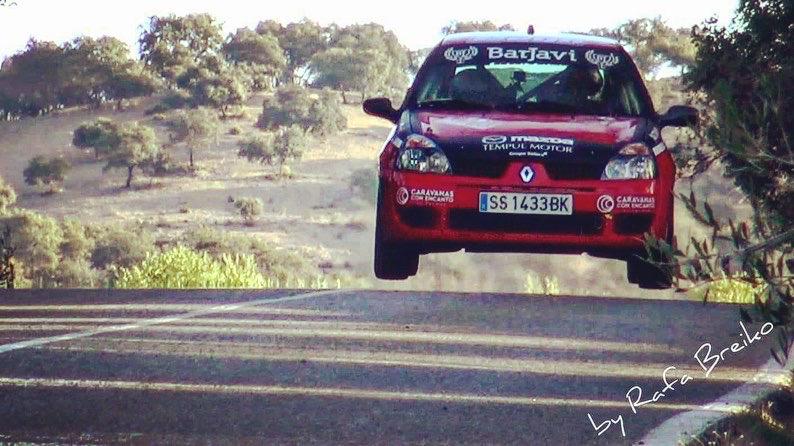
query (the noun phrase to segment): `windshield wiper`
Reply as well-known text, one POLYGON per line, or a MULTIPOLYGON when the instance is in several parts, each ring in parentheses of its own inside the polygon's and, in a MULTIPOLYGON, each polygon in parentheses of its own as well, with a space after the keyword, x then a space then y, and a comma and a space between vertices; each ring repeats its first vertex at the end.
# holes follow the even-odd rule
POLYGON ((457 108, 470 110, 471 109, 491 109, 491 107, 485 104, 455 99, 439 99, 437 100, 430 100, 417 103, 417 108, 450 108, 454 109, 457 108))
POLYGON ((541 101, 539 102, 527 102, 519 104, 514 104, 510 106, 513 110, 519 111, 540 112, 565 113, 581 113, 582 111, 577 106, 551 101, 541 101))

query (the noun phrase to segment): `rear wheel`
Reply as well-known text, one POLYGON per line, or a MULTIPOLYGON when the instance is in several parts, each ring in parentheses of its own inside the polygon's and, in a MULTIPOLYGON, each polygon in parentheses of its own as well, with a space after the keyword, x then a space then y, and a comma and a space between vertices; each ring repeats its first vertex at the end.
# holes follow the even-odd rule
MULTIPOLYGON (((650 254, 646 251, 640 251, 628 257, 626 261, 627 271, 627 278, 629 283, 636 284, 642 289, 660 290, 672 288, 673 278, 669 270, 663 268, 657 265, 657 263, 668 263, 672 261, 668 256, 658 250, 653 250, 650 254)), ((668 239, 673 238, 668 235, 668 239)))
POLYGON ((381 185, 378 192, 376 216, 374 259, 374 271, 377 278, 384 280, 404 280, 416 274, 418 270, 419 254, 415 248, 409 245, 387 242, 384 237, 384 227, 382 222, 381 211, 383 203, 383 188, 381 185))
POLYGON ((658 290, 669 289, 672 285, 672 278, 668 272, 653 263, 653 261, 660 261, 659 256, 654 255, 653 258, 649 258, 646 253, 639 253, 627 259, 627 277, 629 282, 637 285, 642 289, 647 289, 658 290))

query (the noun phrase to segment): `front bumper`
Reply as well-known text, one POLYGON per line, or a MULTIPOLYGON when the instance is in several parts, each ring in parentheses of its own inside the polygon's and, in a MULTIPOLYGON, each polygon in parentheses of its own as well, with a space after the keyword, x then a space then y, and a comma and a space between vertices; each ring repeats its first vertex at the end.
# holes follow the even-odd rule
POLYGON ((588 252, 594 255, 619 258, 644 246, 644 234, 649 232, 658 238, 667 238, 672 232, 672 193, 668 182, 661 180, 622 180, 618 181, 580 180, 555 181, 548 176, 541 163, 513 162, 499 179, 423 174, 393 170, 382 172, 383 198, 380 209, 385 238, 394 242, 415 244, 422 253, 465 249, 470 251, 576 253, 588 252), (501 214, 480 213, 480 192, 505 192, 571 194, 573 198, 573 215, 562 216, 501 214), (536 175, 529 184, 522 182, 521 172, 528 164, 536 175), (611 197, 614 205, 612 211, 606 212, 603 197, 611 197), (599 210, 599 198, 603 204, 599 210))

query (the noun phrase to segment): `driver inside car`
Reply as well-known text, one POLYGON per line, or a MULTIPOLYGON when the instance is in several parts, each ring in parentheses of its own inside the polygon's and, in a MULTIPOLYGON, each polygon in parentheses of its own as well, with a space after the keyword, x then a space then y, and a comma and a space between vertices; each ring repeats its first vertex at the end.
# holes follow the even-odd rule
POLYGON ((515 98, 506 97, 505 90, 489 71, 480 66, 472 69, 466 69, 457 73, 451 81, 451 99, 458 101, 473 103, 490 106, 514 102, 515 98))
POLYGON ((564 72, 547 97, 542 100, 577 107, 588 104, 595 100, 604 87, 604 79, 599 69, 594 67, 571 66, 564 72))

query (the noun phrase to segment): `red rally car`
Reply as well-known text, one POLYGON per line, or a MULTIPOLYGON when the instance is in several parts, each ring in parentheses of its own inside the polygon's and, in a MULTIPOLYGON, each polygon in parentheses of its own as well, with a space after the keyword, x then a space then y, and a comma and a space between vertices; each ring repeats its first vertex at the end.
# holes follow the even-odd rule
POLYGON ((646 260, 645 233, 667 241, 673 238, 673 191, 676 166, 660 135, 663 127, 695 125, 698 113, 692 107, 676 106, 663 115, 657 114, 637 68, 625 50, 614 40, 582 35, 539 36, 531 34, 492 32, 448 35, 427 58, 398 110, 385 98, 368 99, 363 106, 366 113, 393 121, 395 126, 380 156, 374 268, 378 279, 401 280, 417 274, 419 255, 435 252, 452 252, 463 249, 472 252, 584 253, 627 261, 628 280, 644 288, 658 289, 670 287, 672 277, 646 260))

